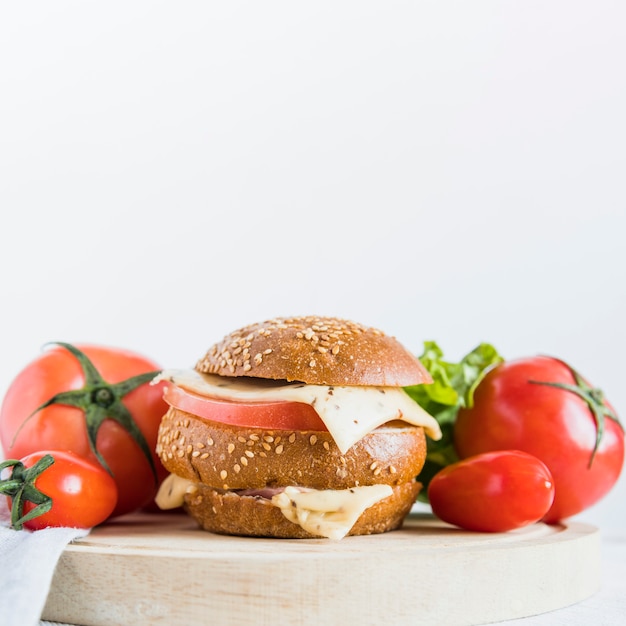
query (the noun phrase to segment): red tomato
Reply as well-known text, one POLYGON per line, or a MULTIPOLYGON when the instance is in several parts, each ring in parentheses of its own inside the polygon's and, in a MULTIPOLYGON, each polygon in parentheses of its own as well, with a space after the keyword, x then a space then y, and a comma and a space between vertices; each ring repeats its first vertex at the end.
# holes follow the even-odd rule
POLYGON ((576 514, 598 501, 610 490, 619 477, 624 461, 624 432, 610 404, 604 400, 600 390, 592 388, 564 362, 550 357, 529 357, 500 364, 487 373, 476 389, 472 408, 460 409, 454 428, 454 441, 460 459, 489 451, 511 449, 523 450, 542 460, 550 470, 555 484, 555 501, 543 521, 554 523, 576 514))
POLYGON ((69 344, 61 344, 44 352, 21 371, 10 385, 0 410, 0 438, 6 457, 19 458, 43 449, 68 449, 88 461, 108 467, 118 486, 119 498, 113 515, 119 515, 144 506, 153 499, 159 483, 167 474, 154 452, 159 424, 168 407, 162 399, 162 386, 148 384, 159 366, 145 357, 122 349, 92 346, 79 346, 77 355, 69 344))
POLYGON ((276 402, 235 402, 199 395, 172 384, 168 384, 164 393, 165 400, 171 405, 178 409, 212 421, 253 428, 263 428, 281 430, 305 430, 324 431, 328 429, 312 406, 303 403, 282 401, 276 402))
MULTIPOLYGON (((51 456, 54 462, 41 471, 31 483, 39 492, 38 496, 51 498, 51 508, 46 512, 23 522, 23 526, 33 530, 49 527, 65 527, 90 528, 104 522, 114 510, 117 500, 117 487, 114 480, 107 471, 98 464, 93 464, 70 452, 60 451, 44 451, 31 454, 20 460, 25 469, 31 468, 47 455, 51 456)), ((37 507, 36 503, 27 499, 23 503, 20 513, 26 516, 37 507)), ((15 467, 10 478, 15 478, 19 473, 15 467)), ((14 502, 18 498, 8 498, 10 505, 14 502)))
POLYGON ((444 521, 468 530, 486 532, 504 532, 525 526, 541 520, 552 504, 555 492, 551 474, 546 466, 535 457, 520 451, 510 450, 487 453, 471 457, 448 466, 436 474, 429 484, 428 496, 434 514, 444 521))

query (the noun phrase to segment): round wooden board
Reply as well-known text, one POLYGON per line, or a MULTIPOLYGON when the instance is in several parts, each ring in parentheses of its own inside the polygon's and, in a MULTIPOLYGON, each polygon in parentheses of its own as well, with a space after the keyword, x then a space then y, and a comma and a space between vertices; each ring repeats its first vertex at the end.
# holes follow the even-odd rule
POLYGON ((426 623, 453 625, 485 623, 537 614, 570 605, 592 595, 600 586, 600 550, 598 529, 581 523, 552 526, 538 524, 505 534, 484 534, 461 531, 423 514, 411 514, 402 530, 376 536, 348 537, 337 543, 326 540, 276 540, 218 536, 199 530, 191 519, 182 514, 145 514, 122 517, 97 529, 65 550, 56 569, 43 619, 85 625, 163 624, 169 626, 265 624, 311 625, 344 623, 365 625, 426 623))

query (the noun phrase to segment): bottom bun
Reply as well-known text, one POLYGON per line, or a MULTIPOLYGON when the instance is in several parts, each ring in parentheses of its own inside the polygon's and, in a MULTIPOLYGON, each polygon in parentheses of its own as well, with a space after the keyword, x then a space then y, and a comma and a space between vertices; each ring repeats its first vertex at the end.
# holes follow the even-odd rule
MULTIPOLYGON (((312 534, 287 519, 280 510, 267 499, 258 497, 241 495, 232 491, 219 491, 198 483, 195 492, 186 494, 184 507, 187 512, 203 529, 213 533, 253 537, 285 538, 297 539, 321 537, 312 534)), ((400 528, 416 499, 421 487, 421 483, 413 481, 393 487, 392 494, 365 510, 347 535, 365 535, 382 533, 400 528)))

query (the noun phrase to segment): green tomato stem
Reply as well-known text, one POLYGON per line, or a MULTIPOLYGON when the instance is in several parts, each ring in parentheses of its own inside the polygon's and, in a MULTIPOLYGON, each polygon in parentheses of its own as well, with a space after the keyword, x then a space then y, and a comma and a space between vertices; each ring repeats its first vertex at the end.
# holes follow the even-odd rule
POLYGON ((33 519, 49 511, 53 503, 52 498, 40 491, 35 485, 37 478, 52 465, 55 461, 52 455, 46 454, 31 467, 27 469, 21 461, 13 459, 0 463, 0 470, 12 468, 11 478, 0 480, 0 493, 7 496, 12 500, 11 511, 11 527, 16 530, 21 530, 25 522, 33 519), (26 514, 22 513, 26 502, 30 502, 37 505, 26 514))
POLYGON ((613 410, 604 403, 604 394, 601 389, 590 386, 579 373, 566 363, 561 361, 569 370, 574 378, 576 384, 571 384, 556 382, 529 380, 528 383, 555 387, 573 393, 583 400, 589 408, 593 416, 596 426, 596 436, 593 450, 590 458, 588 467, 591 467, 605 432, 605 419, 608 418, 615 422, 623 432, 623 427, 616 414, 613 410))

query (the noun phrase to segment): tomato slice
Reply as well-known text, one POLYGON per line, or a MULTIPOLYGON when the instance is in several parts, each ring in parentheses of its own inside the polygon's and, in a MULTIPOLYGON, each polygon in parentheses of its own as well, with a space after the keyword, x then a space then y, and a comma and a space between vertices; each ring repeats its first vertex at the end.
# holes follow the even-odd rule
POLYGON ((313 407, 304 403, 284 401, 268 402, 238 402, 225 400, 197 394, 170 383, 166 387, 164 393, 164 399, 170 406, 208 420, 245 427, 278 430, 322 431, 328 430, 323 422, 313 407))

